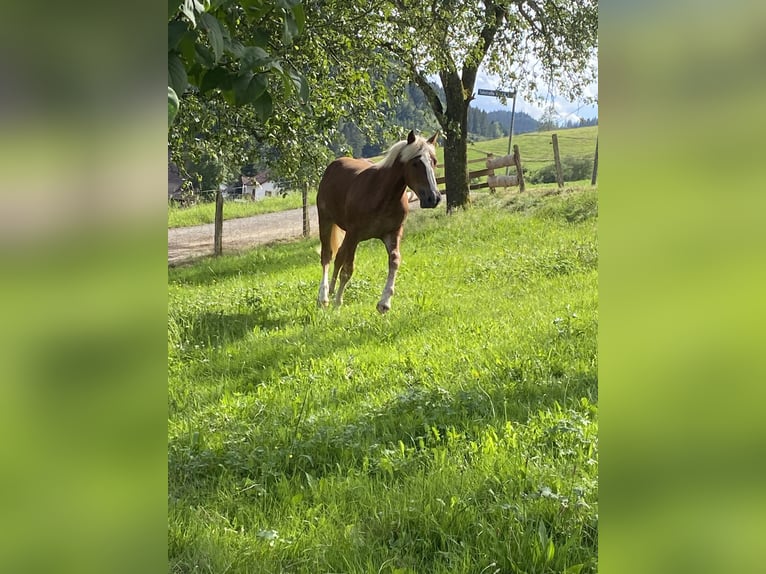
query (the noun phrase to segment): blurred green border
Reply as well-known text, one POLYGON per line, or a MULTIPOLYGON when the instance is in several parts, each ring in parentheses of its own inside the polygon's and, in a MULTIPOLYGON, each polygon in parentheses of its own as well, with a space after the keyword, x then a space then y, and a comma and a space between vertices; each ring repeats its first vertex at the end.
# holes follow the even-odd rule
POLYGON ((748 572, 762 570, 761 535, 766 506, 760 451, 765 437, 763 347, 764 216, 766 200, 759 172, 765 85, 762 56, 765 7, 748 4, 684 3, 668 6, 606 2, 600 9, 600 328, 599 341, 601 437, 600 568, 602 572, 748 572))

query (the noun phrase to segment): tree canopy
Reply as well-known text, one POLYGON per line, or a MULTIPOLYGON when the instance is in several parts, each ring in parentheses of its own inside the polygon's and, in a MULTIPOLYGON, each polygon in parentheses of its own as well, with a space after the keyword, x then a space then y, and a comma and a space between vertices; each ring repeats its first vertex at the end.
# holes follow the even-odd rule
POLYGON ((502 79, 500 86, 531 95, 544 86, 576 99, 595 72, 591 67, 597 45, 597 0, 440 0, 360 0, 352 3, 336 0, 169 0, 168 46, 169 114, 179 108, 173 140, 190 148, 212 146, 210 153, 252 155, 259 142, 267 142, 284 171, 314 181, 339 141, 339 130, 353 147, 360 145, 360 133, 370 142, 373 134, 394 137, 379 126, 388 126, 387 114, 410 81, 420 88, 421 109, 413 109, 413 122, 425 120, 439 126, 444 134, 448 209, 469 202, 466 162, 469 108, 480 67, 502 79), (215 126, 199 129, 212 121, 201 116, 215 114, 215 126), (443 95, 431 83, 438 77, 443 95), (171 88, 181 102, 173 102, 171 88))
POLYGON ((467 111, 472 98, 480 66, 501 78, 501 85, 532 94, 543 83, 554 87, 573 98, 579 96, 589 76, 589 69, 597 44, 597 0, 483 0, 447 0, 440 2, 424 2, 420 0, 392 0, 375 30, 382 45, 404 65, 412 78, 422 90, 446 136, 445 163, 448 208, 465 205, 469 199, 466 160, 468 130, 467 111), (443 102, 429 82, 434 75, 439 77, 446 95, 443 102))

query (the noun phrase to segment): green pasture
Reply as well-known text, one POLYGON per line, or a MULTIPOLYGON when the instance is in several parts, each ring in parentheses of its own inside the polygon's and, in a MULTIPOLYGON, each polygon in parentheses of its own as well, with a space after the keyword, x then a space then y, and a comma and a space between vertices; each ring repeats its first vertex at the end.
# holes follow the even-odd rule
MULTIPOLYGON (((528 133, 516 135, 512 138, 512 144, 518 145, 523 165, 530 171, 534 171, 545 165, 553 163, 554 158, 551 134, 557 134, 561 158, 570 157, 593 159, 598 131, 598 126, 528 133)), ((468 145, 468 160, 486 157, 487 152, 500 156, 507 154, 508 144, 508 137, 476 142, 468 145)))
POLYGON ((315 302, 321 272, 315 239, 301 240, 169 269, 168 542, 169 572, 348 573, 592 573, 597 571, 598 518, 597 261, 597 191, 571 188, 566 192, 486 195, 449 217, 441 210, 413 212, 405 227, 400 274, 391 312, 381 317, 374 308, 386 278, 386 253, 380 241, 364 242, 357 251, 356 268, 341 309, 317 309, 315 302))

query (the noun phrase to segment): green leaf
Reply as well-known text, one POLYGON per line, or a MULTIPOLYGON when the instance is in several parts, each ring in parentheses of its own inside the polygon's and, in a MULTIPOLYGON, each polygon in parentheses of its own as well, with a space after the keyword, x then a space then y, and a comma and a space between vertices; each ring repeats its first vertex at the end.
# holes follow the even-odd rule
POLYGON ((196 40, 197 34, 194 30, 189 32, 181 37, 178 49, 183 60, 188 63, 194 61, 196 57, 196 48, 197 42, 196 40))
POLYGON ((258 46, 248 46, 243 51, 240 63, 241 67, 251 69, 258 67, 261 67, 268 63, 271 58, 267 51, 258 46))
POLYGON ((177 53, 169 53, 168 58, 168 80, 169 86, 174 90, 177 95, 182 95, 188 87, 188 78, 185 66, 179 57, 177 53))
POLYGON ((541 545, 546 545, 548 539, 548 535, 547 530, 544 523, 540 520, 538 524, 538 528, 537 532, 541 545))
POLYGON ((223 92, 223 96, 226 102, 232 106, 236 106, 237 105, 235 93, 233 89, 228 89, 230 90, 224 90, 223 92))
POLYGON ((181 20, 175 20, 168 23, 168 50, 171 51, 176 50, 184 35, 188 30, 188 23, 181 20))
POLYGON ((236 104, 241 105, 253 103, 262 96, 267 87, 267 80, 265 74, 259 74, 255 75, 248 71, 234 80, 233 87, 235 96, 236 104))
POLYGON ((261 120, 264 121, 273 113, 273 101, 268 91, 264 91, 260 97, 255 101, 253 103, 253 109, 261 120))
POLYGON ((205 46, 201 44, 197 43, 194 47, 195 56, 195 60, 201 65, 206 68, 211 68, 215 66, 216 62, 216 58, 212 51, 205 46))
POLYGON ((257 46, 265 47, 269 46, 270 35, 268 31, 262 28, 256 28, 253 32, 252 43, 257 46))
POLYGON ((292 10, 299 33, 303 32, 305 28, 305 24, 306 18, 305 9, 302 4, 298 4, 293 6, 292 10))
POLYGON ((181 5, 181 0, 168 0, 168 18, 169 20, 177 15, 179 11, 180 3, 181 5))
POLYGON ((168 130, 173 122, 178 112, 179 108, 179 102, 178 97, 175 91, 170 87, 168 87, 168 130))
POLYGON ((237 58, 242 58, 245 52, 245 47, 242 43, 237 40, 224 37, 224 50, 229 53, 233 55, 237 58))
POLYGON ((299 96, 302 102, 307 102, 309 98, 310 92, 308 81, 304 75, 291 72, 291 76, 298 89, 299 96))
POLYGON ((273 60, 269 62, 269 69, 273 71, 280 74, 285 75, 285 73, 279 60, 273 60))
POLYGON ((213 50, 214 56, 215 57, 214 62, 217 63, 223 55, 224 45, 224 31, 221 24, 216 17, 208 13, 204 13, 200 15, 200 26, 207 31, 208 39, 213 50))
POLYGON ((299 36, 299 31, 296 23, 291 13, 286 13, 283 23, 283 31, 282 40, 284 44, 288 46, 292 44, 295 37, 299 36))
POLYGON ((288 73, 282 72, 282 77, 285 88, 288 91, 294 90, 298 95, 301 103, 307 103, 309 96, 309 84, 305 77, 293 69, 291 69, 288 73))
POLYGON ((553 558, 555 553, 555 547, 552 538, 549 538, 547 547, 546 552, 546 562, 550 562, 553 558))
POLYGON ((230 89, 232 84, 231 79, 227 70, 221 67, 216 67, 205 72, 199 86, 201 92, 204 93, 214 89, 221 89, 223 90, 230 89))

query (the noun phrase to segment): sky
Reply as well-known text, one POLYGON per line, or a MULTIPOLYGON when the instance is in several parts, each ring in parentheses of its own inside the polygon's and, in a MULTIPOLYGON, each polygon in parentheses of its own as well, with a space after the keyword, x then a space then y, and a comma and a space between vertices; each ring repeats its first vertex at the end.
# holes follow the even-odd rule
MULTIPOLYGON (((590 119, 598 116, 598 104, 587 104, 583 101, 571 102, 554 94, 553 103, 556 116, 556 121, 561 122, 572 120, 576 121, 580 118, 590 119)), ((499 89, 500 83, 498 78, 487 73, 480 69, 477 78, 475 88, 476 97, 472 103, 472 105, 486 111, 501 110, 511 111, 512 100, 507 101, 507 105, 501 104, 498 98, 478 95, 478 89, 499 89)), ((536 119, 540 119, 550 104, 551 96, 542 91, 539 95, 539 101, 526 101, 520 93, 516 101, 516 111, 526 113, 536 119)), ((598 97, 598 85, 597 81, 585 87, 585 94, 594 97, 598 97)), ((506 92, 509 88, 503 88, 506 92)))

